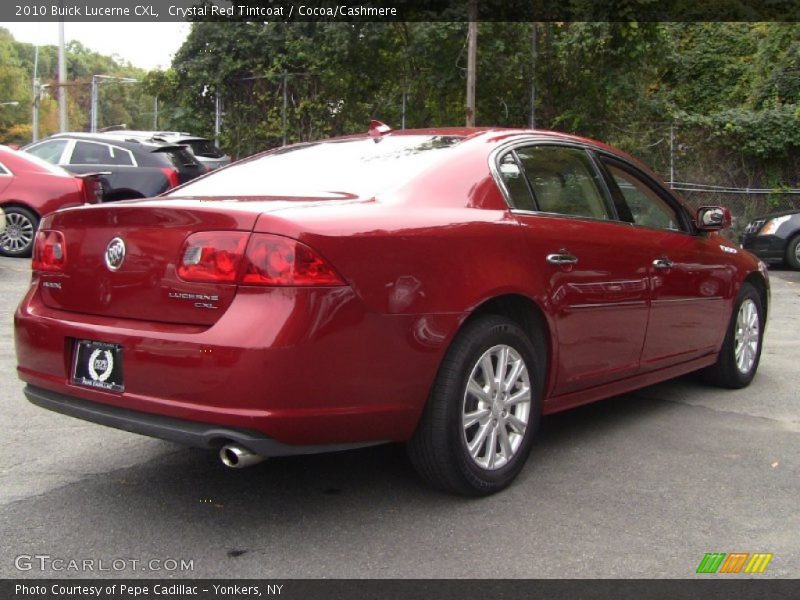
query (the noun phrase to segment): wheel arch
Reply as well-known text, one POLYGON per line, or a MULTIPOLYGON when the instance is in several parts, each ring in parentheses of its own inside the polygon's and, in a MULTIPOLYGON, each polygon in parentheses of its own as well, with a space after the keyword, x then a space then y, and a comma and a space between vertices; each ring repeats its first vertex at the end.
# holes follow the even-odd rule
POLYGON ((507 317, 519 325, 528 336, 537 352, 544 360, 545 379, 543 389, 545 397, 550 388, 551 380, 552 366, 555 362, 556 347, 554 330, 544 311, 536 301, 525 295, 516 293, 508 293, 501 295, 495 296, 484 301, 473 310, 462 324, 459 330, 472 320, 483 315, 497 315, 507 317))
POLYGON ((0 202, 0 208, 4 209, 13 207, 20 208, 30 211, 37 217, 37 219, 41 220, 42 216, 35 208, 21 200, 9 200, 0 202))
POLYGON ((764 321, 766 324, 769 311, 769 288, 766 280, 760 272, 755 271, 748 274, 745 278, 743 282, 752 285, 757 291, 759 295, 764 313, 764 321))

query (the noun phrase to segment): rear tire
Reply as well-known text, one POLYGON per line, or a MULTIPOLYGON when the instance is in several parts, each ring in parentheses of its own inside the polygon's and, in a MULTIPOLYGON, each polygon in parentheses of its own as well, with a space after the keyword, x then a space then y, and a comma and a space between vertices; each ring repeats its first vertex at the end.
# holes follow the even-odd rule
POLYGON ((13 206, 3 208, 6 216, 6 229, 0 236, 0 254, 11 257, 27 257, 31 256, 34 241, 40 218, 32 211, 26 208, 13 206))
POLYGON ((791 239, 787 245, 785 257, 785 261, 788 267, 795 270, 800 270, 800 233, 791 239))
POLYGON ((472 496, 482 496, 498 492, 510 484, 519 473, 527 459, 540 418, 544 363, 528 336, 514 321, 500 316, 488 315, 473 319, 459 332, 444 358, 417 430, 408 445, 410 459, 421 477, 434 487, 453 493, 472 496))
POLYGON ((757 371, 762 348, 764 325, 764 310, 761 297, 753 285, 744 282, 739 293, 721 350, 716 364, 706 369, 703 373, 705 380, 714 385, 734 389, 743 388, 750 384, 757 371))

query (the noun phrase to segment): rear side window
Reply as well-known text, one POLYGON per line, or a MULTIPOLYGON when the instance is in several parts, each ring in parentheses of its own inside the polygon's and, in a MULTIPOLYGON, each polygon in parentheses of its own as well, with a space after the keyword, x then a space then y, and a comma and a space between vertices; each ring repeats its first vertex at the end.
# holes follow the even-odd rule
POLYGON ((0 164, 0 175, 9 175, 11 174, 9 170, 1 163, 0 164))
POLYGON ((130 166, 134 164, 130 151, 114 146, 89 142, 77 141, 72 153, 70 164, 77 165, 125 165, 130 166))
POLYGON ((520 148, 515 151, 523 168, 539 211, 579 217, 588 217, 598 219, 612 219, 612 213, 603 193, 598 173, 585 151, 575 148, 541 145, 520 148))
POLYGON ((58 164, 65 148, 68 142, 67 140, 54 140, 52 141, 44 142, 34 147, 28 149, 25 151, 52 164, 58 164))

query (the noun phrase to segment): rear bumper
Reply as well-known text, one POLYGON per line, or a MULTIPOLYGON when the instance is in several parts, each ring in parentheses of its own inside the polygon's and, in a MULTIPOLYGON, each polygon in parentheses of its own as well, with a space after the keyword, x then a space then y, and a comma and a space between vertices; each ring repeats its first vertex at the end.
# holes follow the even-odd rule
MULTIPOLYGON (((369 313, 350 288, 290 288, 238 294, 221 318, 211 327, 148 322, 81 314, 45 307, 35 283, 15 314, 15 337, 19 377, 34 388, 98 405, 228 430, 251 432, 289 446, 323 446, 407 440, 414 432, 445 347, 460 321, 460 315, 388 315, 369 313), (71 374, 76 341, 84 339, 121 345, 125 392, 117 393, 73 384, 71 374)), ((258 453, 245 439, 240 443, 258 453)))
POLYGON ((746 234, 742 236, 741 243, 742 247, 752 253, 765 262, 775 263, 784 261, 787 240, 777 236, 771 235, 764 235, 746 234))
POLYGON ((28 385, 23 389, 28 401, 38 406, 58 413, 126 431, 200 448, 217 449, 228 443, 236 443, 261 456, 272 457, 339 451, 372 445, 379 442, 351 444, 311 445, 294 445, 284 444, 256 431, 222 427, 210 424, 188 421, 119 408, 85 400, 28 385))

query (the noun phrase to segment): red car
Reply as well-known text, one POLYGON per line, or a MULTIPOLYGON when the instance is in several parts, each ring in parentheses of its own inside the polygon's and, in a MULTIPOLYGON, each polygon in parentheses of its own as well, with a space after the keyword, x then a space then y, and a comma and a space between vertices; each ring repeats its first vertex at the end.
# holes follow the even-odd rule
POLYGON ((101 190, 94 177, 75 177, 61 168, 50 164, 34 156, 0 145, 0 207, 6 214, 6 230, 0 234, 0 254, 8 256, 30 256, 37 228, 42 216, 59 209, 99 201, 101 190))
POLYGON ((159 198, 63 210, 42 220, 33 259, 34 282, 15 316, 18 371, 30 402, 58 412, 138 433, 217 450, 226 465, 241 467, 272 456, 339 450, 386 442, 407 442, 413 464, 431 484, 456 493, 479 495, 495 492, 512 482, 527 458, 540 417, 701 369, 717 384, 735 388, 749 385, 758 366, 770 292, 765 265, 714 231, 729 223, 727 209, 707 206, 693 214, 641 164, 604 144, 562 134, 521 130, 442 129, 395 132, 374 125, 369 135, 300 144, 264 153, 206 175, 159 198))

